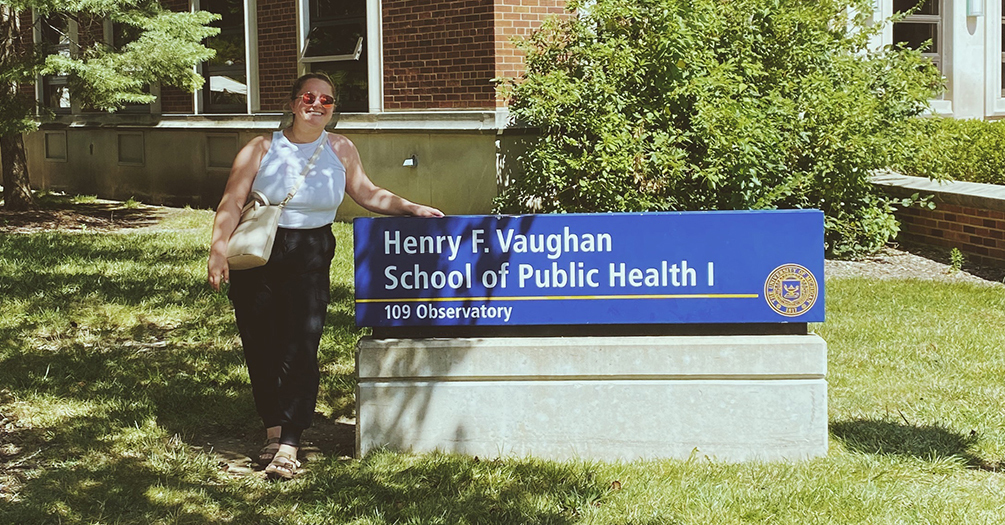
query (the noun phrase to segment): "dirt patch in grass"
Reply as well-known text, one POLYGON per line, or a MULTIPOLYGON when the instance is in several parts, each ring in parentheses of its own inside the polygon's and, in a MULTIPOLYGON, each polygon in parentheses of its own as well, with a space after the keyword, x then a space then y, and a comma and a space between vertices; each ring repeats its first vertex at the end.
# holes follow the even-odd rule
POLYGON ((79 204, 48 205, 32 211, 10 211, 0 208, 0 233, 27 234, 50 231, 86 231, 109 232, 118 230, 155 227, 161 221, 174 214, 181 213, 181 209, 156 206, 140 205, 126 208, 122 203, 113 201, 98 201, 93 203, 79 204))
MULTIPOLYGON (((319 414, 315 414, 314 422, 311 428, 304 431, 298 456, 303 465, 302 469, 309 469, 312 461, 322 457, 353 458, 355 449, 355 419, 329 419, 319 414)), ((195 448, 216 456, 219 468, 232 476, 264 476, 263 467, 256 464, 255 459, 264 441, 264 430, 257 430, 242 436, 206 435, 199 439, 195 448)))

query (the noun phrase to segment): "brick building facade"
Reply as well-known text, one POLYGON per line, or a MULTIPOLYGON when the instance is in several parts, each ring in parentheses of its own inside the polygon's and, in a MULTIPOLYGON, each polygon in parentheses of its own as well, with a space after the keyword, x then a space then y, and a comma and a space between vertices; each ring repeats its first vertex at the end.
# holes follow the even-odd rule
MULTIPOLYGON (((171 11, 202 10, 221 13, 220 34, 205 43, 217 51, 217 57, 198 67, 206 85, 195 94, 168 87, 151 86, 158 99, 156 103, 101 116, 81 110, 65 89, 65 79, 41 78, 35 88, 37 98, 55 110, 57 118, 26 138, 33 184, 49 189, 95 193, 112 198, 138 198, 146 202, 214 204, 222 190, 230 160, 248 138, 279 128, 292 80, 304 72, 324 71, 334 78, 339 99, 337 129, 358 143, 370 176, 387 187, 454 212, 488 213, 497 190, 501 157, 506 155, 507 116, 504 102, 496 95, 496 78, 519 76, 523 61, 512 40, 536 29, 546 17, 565 14, 565 0, 160 0, 171 11), (444 177, 467 178, 478 190, 443 196, 444 177), (420 157, 418 168, 403 174, 401 158, 420 157), (167 154, 163 147, 171 145, 192 153, 196 158, 167 154), (372 148, 374 159, 365 158, 372 148)), ((103 39, 110 43, 121 36, 110 23, 72 21, 65 30, 75 45, 103 39)), ((39 43, 47 38, 36 23, 32 38, 39 43)))
MULTIPOLYGON (((513 43, 513 38, 526 36, 548 16, 564 14, 563 0, 387 0, 383 1, 349 0, 366 9, 365 17, 379 16, 381 104, 369 104, 384 111, 436 109, 485 109, 502 107, 505 103, 496 96, 494 79, 520 75, 522 58, 513 43), (369 4, 379 5, 379 13, 373 12, 369 4)), ((258 104, 249 104, 247 111, 216 112, 200 106, 199 98, 171 87, 161 90, 160 112, 164 114, 203 114, 273 112, 283 110, 291 80, 312 67, 298 59, 306 46, 298 44, 312 28, 311 15, 325 16, 324 9, 335 11, 330 5, 341 3, 312 0, 232 0, 214 1, 200 0, 161 0, 166 9, 177 11, 192 9, 215 10, 243 8, 245 20, 255 33, 246 38, 249 62, 247 89, 257 91, 258 104)), ((104 37, 100 21, 90 20, 76 31, 79 44, 85 46, 104 37)))

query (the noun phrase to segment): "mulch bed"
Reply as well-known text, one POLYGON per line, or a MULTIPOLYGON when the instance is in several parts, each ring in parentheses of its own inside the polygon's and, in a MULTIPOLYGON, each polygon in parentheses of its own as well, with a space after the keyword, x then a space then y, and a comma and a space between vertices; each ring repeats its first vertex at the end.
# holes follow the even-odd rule
POLYGON ((989 266, 975 265, 964 256, 962 267, 956 269, 952 265, 951 249, 920 245, 889 245, 878 253, 853 261, 826 260, 825 272, 829 278, 844 278, 863 277, 881 279, 920 279, 947 282, 964 282, 976 284, 1005 286, 1005 266, 989 266))

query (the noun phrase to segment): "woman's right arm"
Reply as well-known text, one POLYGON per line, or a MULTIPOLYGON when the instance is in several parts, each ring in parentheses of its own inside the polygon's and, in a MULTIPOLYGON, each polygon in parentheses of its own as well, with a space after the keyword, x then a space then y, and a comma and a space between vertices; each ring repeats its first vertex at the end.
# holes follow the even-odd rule
POLYGON ((208 262, 208 282, 213 289, 219 291, 222 284, 229 281, 229 267, 227 263, 226 253, 230 237, 239 223, 242 210, 250 192, 261 162, 271 143, 271 137, 260 136, 252 140, 237 154, 226 185, 223 196, 217 208, 214 223, 208 262))

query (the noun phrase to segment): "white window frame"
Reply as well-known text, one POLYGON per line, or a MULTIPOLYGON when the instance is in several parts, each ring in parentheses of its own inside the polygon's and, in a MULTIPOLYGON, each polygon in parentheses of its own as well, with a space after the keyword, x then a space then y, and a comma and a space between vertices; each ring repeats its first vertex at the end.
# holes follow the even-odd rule
POLYGON ((936 27, 936 47, 937 52, 926 51, 922 52, 922 56, 931 59, 941 71, 945 72, 946 45, 945 36, 946 14, 946 6, 947 0, 936 0, 938 3, 939 15, 931 15, 913 14, 903 19, 900 23, 929 24, 934 24, 936 27))
MULTIPOLYGON (((243 0, 244 14, 245 68, 247 92, 245 109, 244 114, 250 114, 260 111, 260 88, 258 80, 258 57, 257 0, 243 0)), ((194 114, 221 115, 222 113, 214 112, 210 113, 205 110, 205 102, 202 88, 193 93, 194 114)), ((195 12, 201 10, 200 0, 189 0, 190 11, 195 12)), ((202 63, 196 67, 196 72, 205 79, 202 63)))
MULTIPOLYGON (((358 60, 363 51, 362 47, 364 38, 360 37, 357 41, 354 51, 352 53, 337 55, 330 55, 309 57, 301 56, 301 62, 306 64, 320 62, 339 61, 358 60)), ((302 56, 306 51, 306 44, 304 48, 301 52, 302 56)))
MULTIPOLYGON (((366 0, 366 29, 367 79, 367 86, 368 112, 373 113, 383 112, 383 68, 381 14, 381 0, 366 0)), ((352 54, 305 58, 304 54, 306 50, 307 37, 310 30, 309 0, 300 0, 297 4, 299 12, 298 45, 298 66, 300 74, 307 73, 309 63, 356 59, 362 52, 362 48, 359 44, 352 54)))
MULTIPOLYGON (((67 53, 72 57, 78 56, 80 52, 78 40, 78 23, 73 19, 69 17, 67 26, 68 48, 67 53)), ((48 107, 45 92, 46 77, 58 77, 63 75, 37 75, 35 84, 36 100, 43 106, 48 107)), ((42 18, 34 8, 32 11, 32 22, 33 42, 37 45, 43 43, 43 36, 40 24, 42 18)), ((68 111, 66 110, 61 111, 55 108, 50 108, 58 115, 64 115, 68 114, 72 115, 80 113, 80 106, 73 97, 69 97, 70 107, 68 111)))
MULTIPOLYGON (((921 55, 931 57, 938 56, 938 66, 946 82, 946 90, 943 95, 938 98, 929 100, 930 112, 944 116, 952 116, 953 112, 952 99, 952 65, 951 48, 949 40, 952 36, 951 31, 946 29, 952 27, 952 10, 956 7, 951 4, 956 0, 937 0, 939 4, 939 15, 913 15, 902 22, 938 22, 937 39, 939 46, 939 53, 925 53, 921 55)), ((885 20, 894 14, 893 0, 875 0, 875 10, 874 20, 885 20)), ((883 44, 894 44, 893 29, 893 23, 884 26, 881 38, 883 44)))
POLYGON ((258 52, 257 0, 245 0, 245 28, 247 77, 247 90, 248 112, 253 113, 261 111, 260 94, 260 88, 258 78, 259 71, 258 52))
POLYGON ((1005 91, 1002 87, 1002 70, 1005 66, 1005 49, 1002 40, 1002 29, 1005 25, 1005 10, 1003 6, 1004 0, 985 0, 985 30, 987 51, 985 55, 987 59, 986 66, 986 116, 1005 117, 1005 91))

